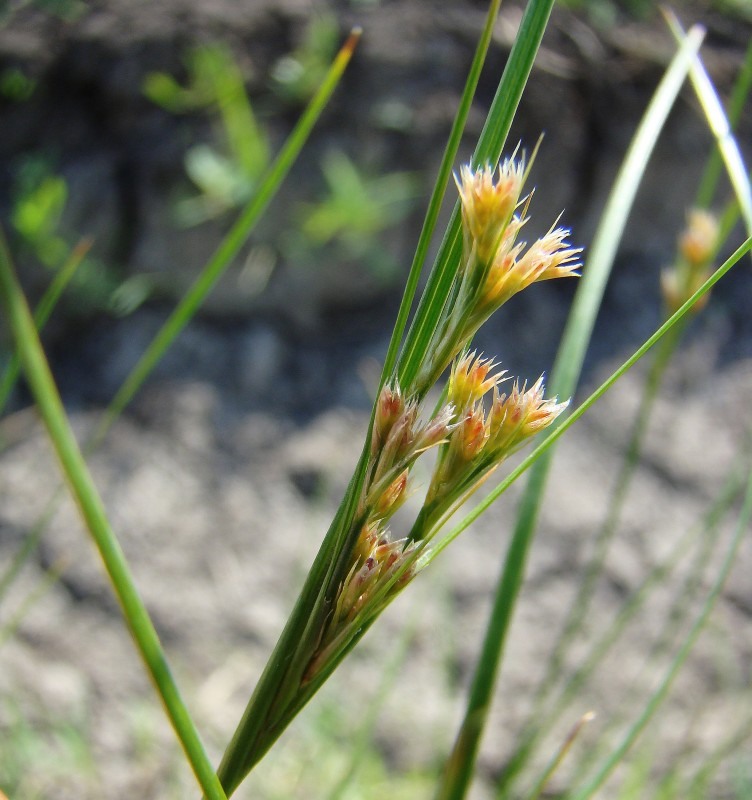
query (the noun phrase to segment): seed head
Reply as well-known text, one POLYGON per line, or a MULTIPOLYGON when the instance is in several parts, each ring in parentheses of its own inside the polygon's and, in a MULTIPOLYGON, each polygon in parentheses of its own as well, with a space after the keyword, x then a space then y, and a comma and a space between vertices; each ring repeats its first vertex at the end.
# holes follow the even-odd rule
POLYGON ((500 394, 496 388, 490 416, 490 447, 497 452, 507 454, 512 452, 528 438, 552 424, 557 417, 568 407, 569 401, 558 403, 557 398, 545 399, 543 377, 542 375, 529 390, 524 383, 520 389, 519 383, 515 382, 512 389, 508 395, 500 394))
POLYGON ((452 403, 448 403, 442 407, 435 417, 434 417, 416 431, 415 436, 415 454, 419 454, 432 447, 445 442, 453 427, 452 422, 456 415, 456 406, 452 403))
POLYGON ((449 399, 458 409, 463 410, 473 405, 502 380, 505 370, 488 375, 496 365, 492 359, 484 359, 474 351, 456 360, 452 368, 449 381, 448 394, 449 399))
POLYGON ((404 469, 373 501, 373 513, 375 518, 379 519, 383 519, 394 514, 407 498, 408 469, 404 469))
POLYGON ((405 408, 405 402, 397 383, 384 385, 377 400, 372 436, 371 447, 372 455, 376 455, 386 440, 394 424, 401 416, 405 408))
MULTIPOLYGON (((714 256, 719 233, 719 223, 714 215, 705 210, 693 209, 687 213, 687 226, 678 239, 677 247, 679 255, 678 262, 661 272, 661 288, 666 308, 669 313, 676 311, 709 278, 711 262, 714 256)), ((701 310, 709 300, 708 292, 691 309, 695 313, 701 310)))
POLYGON ((391 591, 398 591, 412 578, 416 571, 414 563, 405 569, 406 563, 414 560, 415 543, 408 544, 405 539, 392 540, 388 528, 381 526, 377 523, 369 523, 361 532, 354 554, 353 562, 349 572, 338 593, 334 615, 324 641, 334 638, 343 626, 351 622, 372 598, 378 587, 393 577, 398 570, 404 569, 391 591))
POLYGON ((535 282, 557 278, 579 276, 578 270, 581 266, 578 259, 581 249, 569 247, 566 239, 570 232, 564 228, 552 228, 545 236, 539 239, 523 253, 524 243, 513 244, 508 247, 502 246, 487 276, 482 299, 484 306, 498 307, 512 296, 535 282))
POLYGON ((489 263, 494 257, 505 229, 511 218, 518 203, 525 176, 525 167, 524 158, 517 161, 511 158, 503 160, 498 169, 498 177, 494 180, 494 170, 489 164, 474 171, 469 165, 463 165, 460 169, 460 178, 455 177, 462 205, 463 226, 467 252, 474 247, 477 259, 483 264, 489 263))
POLYGON ((372 454, 378 457, 378 468, 373 480, 378 481, 389 471, 409 457, 414 450, 415 442, 415 433, 414 429, 418 412, 417 403, 409 402, 404 405, 402 412, 393 423, 380 449, 372 454))
POLYGON ((716 216, 706 210, 698 209, 691 209, 687 215, 687 226, 679 238, 678 247, 680 253, 691 266, 706 266, 713 256, 719 233, 719 224, 716 216))
POLYGON ((453 442, 462 461, 469 462, 479 454, 484 447, 489 437, 489 433, 482 405, 478 403, 466 411, 464 416, 453 436, 453 442))

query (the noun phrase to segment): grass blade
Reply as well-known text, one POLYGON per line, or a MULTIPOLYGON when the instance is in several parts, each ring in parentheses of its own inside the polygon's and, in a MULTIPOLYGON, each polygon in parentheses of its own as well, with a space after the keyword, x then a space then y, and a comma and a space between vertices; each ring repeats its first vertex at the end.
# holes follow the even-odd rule
POLYGON ((261 182, 256 193, 243 210, 201 273, 152 341, 144 354, 126 379, 108 408, 95 438, 101 438, 127 405, 175 339, 188 323, 241 248, 291 168, 339 82, 351 58, 360 36, 360 29, 354 29, 336 57, 323 82, 261 182))
POLYGON ((101 556, 130 631, 198 781, 208 798, 212 800, 223 800, 225 796, 174 680, 154 627, 137 589, 126 560, 107 518, 103 505, 70 426, 41 346, 32 317, 15 274, 4 240, 0 237, 0 298, 5 306, 26 376, 72 495, 101 556))
MULTIPOLYGON (((732 129, 736 128, 747 99, 752 87, 752 39, 747 48, 742 68, 735 83, 729 103, 728 119, 732 129)), ((695 205, 702 208, 708 208, 713 201, 717 185, 723 166, 723 161, 720 151, 715 149, 706 167, 698 189, 695 205)))
POLYGON ((492 0, 460 101, 438 173, 409 274, 385 360, 380 385, 381 387, 393 372, 420 276, 434 231, 466 122, 499 11, 501 0, 492 0))
MULTIPOLYGON (((523 17, 518 35, 509 57, 472 160, 474 166, 498 161, 535 58, 553 6, 553 0, 530 0, 523 17)), ((459 264, 461 245, 460 216, 456 205, 451 219, 406 339, 397 367, 398 380, 401 385, 411 385, 423 360, 441 315, 459 264)))
MULTIPOLYGON (((725 163, 728 176, 735 193, 748 235, 752 235, 752 189, 740 150, 733 135, 731 126, 718 96, 700 58, 696 55, 690 71, 690 77, 710 128, 717 141, 718 148, 725 163)), ((684 33, 676 17, 667 13, 667 20, 674 36, 680 41, 684 33)))
MULTIPOLYGON (((551 385, 554 395, 567 396, 574 392, 608 277, 638 187, 657 138, 690 67, 691 60, 703 40, 699 30, 694 30, 679 50, 657 90, 638 129, 615 183, 583 271, 583 277, 563 337, 552 375, 551 385)), ((507 553, 478 663, 471 687, 466 713, 449 759, 439 797, 454 800, 464 797, 471 780, 474 765, 491 702, 503 654, 506 636, 523 579, 528 551, 534 537, 540 505, 552 456, 550 452, 536 463, 522 499, 517 523, 507 553)))
MULTIPOLYGON (((123 383, 103 415, 102 420, 86 449, 91 450, 101 441, 172 343, 190 320, 238 251, 275 194, 277 189, 294 162, 347 67, 360 35, 360 30, 353 30, 329 70, 319 90, 313 98, 259 187, 258 192, 249 202, 196 281, 152 341, 144 354, 123 383)), ((61 494, 59 490, 48 501, 33 528, 0 580, 0 592, 5 590, 35 547, 53 515, 61 494)))
MULTIPOLYGON (((38 332, 43 329, 68 284, 83 261, 92 244, 91 240, 85 238, 73 248, 68 257, 54 276, 47 289, 44 293, 34 313, 34 321, 38 332)), ((15 385, 20 369, 20 363, 17 355, 13 355, 0 382, 0 413, 2 412, 15 385)))

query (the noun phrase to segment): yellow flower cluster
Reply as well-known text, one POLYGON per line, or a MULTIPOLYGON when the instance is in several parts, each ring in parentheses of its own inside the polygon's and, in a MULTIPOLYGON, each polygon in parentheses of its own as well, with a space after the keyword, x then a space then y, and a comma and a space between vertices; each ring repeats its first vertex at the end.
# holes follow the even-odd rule
POLYGON ((530 245, 518 239, 520 231, 529 219, 526 215, 530 199, 519 200, 528 170, 523 159, 506 159, 495 172, 489 165, 475 170, 467 166, 461 167, 459 178, 455 177, 461 202, 463 230, 463 249, 462 262, 457 273, 457 285, 454 304, 442 327, 436 332, 429 357, 418 375, 417 388, 420 394, 434 384, 455 357, 490 316, 514 295, 536 282, 579 275, 581 248, 571 247, 567 241, 569 230, 553 225, 546 234, 530 245))
POLYGON ((420 556, 451 513, 493 472, 503 460, 558 417, 569 403, 545 398, 542 376, 529 388, 515 380, 506 394, 500 387, 508 378, 493 360, 466 350, 471 337, 491 313, 516 293, 537 281, 577 275, 579 248, 568 246, 568 230, 555 226, 529 247, 517 237, 527 220, 526 207, 519 213, 520 197, 528 170, 523 159, 509 158, 495 170, 488 166, 475 170, 464 165, 456 179, 462 208, 463 256, 443 319, 436 331, 425 363, 409 387, 400 387, 395 378, 381 389, 375 408, 366 474, 353 528, 350 568, 338 591, 318 649, 307 670, 309 679, 353 631, 373 618, 426 562, 420 556), (410 495, 411 469, 423 452, 436 448, 437 456, 423 504, 407 537, 393 539, 387 523, 410 495), (421 412, 425 397, 451 363, 448 381, 436 410, 427 419, 421 412))
POLYGON ((560 403, 555 399, 545 399, 542 375, 529 389, 515 381, 509 393, 500 392, 499 386, 505 380, 503 371, 488 376, 494 365, 493 361, 471 353, 458 359, 453 366, 449 382, 448 397, 457 410, 457 420, 446 447, 441 451, 426 498, 431 520, 442 515, 459 500, 463 500, 505 459, 534 435, 551 424, 568 407, 568 401, 560 403), (484 398, 489 394, 493 394, 489 409, 484 404, 484 398))

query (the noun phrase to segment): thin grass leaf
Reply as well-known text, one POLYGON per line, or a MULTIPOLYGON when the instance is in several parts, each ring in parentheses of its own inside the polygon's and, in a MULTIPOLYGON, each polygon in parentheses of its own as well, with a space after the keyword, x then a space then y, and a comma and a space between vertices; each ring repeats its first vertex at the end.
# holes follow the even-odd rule
MULTIPOLYGON (((523 17, 518 34, 508 60, 471 162, 475 166, 496 163, 499 159, 548 21, 554 0, 530 0, 523 17)), ((452 216, 408 334, 397 367, 397 377, 401 386, 411 385, 425 357, 433 335, 438 325, 459 264, 461 249, 461 226, 458 208, 456 204, 452 216)))
POLYGON ((596 716, 594 712, 586 712, 573 727, 560 747, 544 770, 542 775, 534 788, 526 797, 530 800, 539 800, 543 792, 553 776, 558 769, 585 725, 594 720, 596 716))
MULTIPOLYGON (((82 239, 71 251, 62 266, 56 271, 54 276, 39 302, 34 312, 34 321, 38 331, 42 331, 67 286, 78 268, 82 263, 92 244, 91 239, 82 239)), ((20 364, 18 356, 14 354, 7 366, 0 382, 0 414, 4 409, 17 380, 20 369, 20 364)))
POLYGON ((748 531, 749 522, 752 515, 752 473, 750 471, 744 503, 740 513, 736 529, 730 543, 723 563, 701 609, 685 639, 659 685, 619 744, 601 766, 591 780, 581 789, 571 794, 568 800, 587 800, 600 788, 615 768, 619 764, 666 698, 676 677, 681 669, 704 628, 727 579, 735 563, 739 547, 748 531))
POLYGON ((103 561, 126 621, 142 658, 158 692, 192 769, 207 798, 214 800, 224 800, 225 796, 171 672, 157 634, 137 589, 126 560, 107 518, 105 510, 72 431, 39 340, 34 323, 14 271, 3 237, 0 232, 0 298, 5 306, 25 373, 69 488, 103 561))
MULTIPOLYGON (((750 183, 748 171, 745 167, 741 153, 732 132, 732 128, 717 94, 699 56, 695 56, 690 73, 691 80, 709 126, 716 139, 719 150, 725 163, 728 176, 736 196, 748 235, 752 235, 752 187, 750 183)), ((680 42, 684 34, 676 16, 667 12, 666 17, 673 34, 680 42)))
MULTIPOLYGON (((662 378, 684 330, 684 325, 680 323, 662 343, 650 370, 625 455, 606 517, 594 540, 594 551, 587 565, 561 634, 547 662, 546 674, 540 686, 531 718, 536 720, 535 729, 539 733, 543 725, 551 725, 552 715, 546 716, 544 724, 540 722, 543 704, 560 673, 567 649, 585 616, 611 540, 614 534, 640 450, 651 412, 662 378)), ((723 164, 719 151, 714 149, 702 178, 695 203, 696 207, 707 206, 712 199, 723 164)), ((738 120, 752 84, 752 44, 748 50, 745 67, 736 82, 731 102, 730 124, 738 120)), ((562 710, 562 702, 571 697, 602 656, 603 647, 596 647, 587 661, 588 669, 582 669, 556 707, 558 712, 562 710)), ((738 217, 737 207, 735 203, 726 214, 720 228, 719 242, 725 241, 738 217)), ((526 756, 520 759, 520 748, 514 762, 526 760, 532 741, 539 734, 532 731, 524 737, 526 756)), ((698 563, 706 563, 700 553, 698 563)), ((609 636, 609 647, 614 637, 609 636)), ((553 711, 553 718, 559 715, 553 711)))
POLYGON ((590 653, 570 679, 550 712, 542 716, 541 727, 551 727, 560 714, 577 696, 580 689, 625 629, 627 624, 645 604, 653 588, 664 582, 688 552, 693 542, 700 541, 702 545, 695 559, 695 563, 708 563, 709 553, 715 545, 720 535, 720 523, 737 499, 742 488, 741 474, 738 469, 732 472, 721 491, 718 498, 697 527, 689 530, 679 540, 665 559, 655 566, 635 590, 610 627, 592 649, 590 653))
MULTIPOLYGON (((735 82, 728 106, 728 118, 732 131, 736 128, 752 87, 752 40, 750 40, 744 59, 742 67, 735 82)), ((723 159, 719 150, 715 149, 707 164, 698 188, 695 205, 701 208, 708 208, 712 204, 723 167, 723 159)))
POLYGON ((242 247, 261 216, 267 208, 291 168, 338 84, 352 56, 360 35, 360 29, 354 29, 336 57, 321 86, 308 105, 300 119, 261 181, 254 196, 245 207, 201 273, 183 297, 173 312, 156 335, 111 402, 97 431, 95 442, 100 440, 125 408, 172 343, 189 322, 242 247))
POLYGON ((0 602, 8 591, 23 567, 36 549, 44 532, 51 521, 59 501, 64 493, 61 485, 57 490, 30 532, 24 538, 23 542, 14 555, 5 571, 0 578, 0 602))
MULTIPOLYGON (((239 250, 273 197, 282 181, 289 171, 341 78, 349 62, 360 35, 360 29, 354 29, 336 57, 318 91, 312 99, 263 180, 259 184, 258 193, 251 199, 202 272, 152 341, 144 354, 127 377, 103 415, 102 420, 86 448, 87 453, 93 450, 104 437, 172 343, 187 324, 239 250)), ((7 569, 0 579, 0 595, 5 592, 37 545, 54 514, 63 492, 59 487, 48 502, 7 569)))
POLYGON ((400 634, 391 656, 383 668, 378 686, 362 715, 363 721, 353 736, 349 756, 349 762, 345 772, 328 795, 327 800, 340 800, 347 797, 346 794, 363 763, 373 742, 374 734, 379 715, 389 694, 409 656, 409 650, 416 637, 420 615, 426 601, 425 596, 421 602, 413 604, 407 623, 400 634))
POLYGON ((64 562, 60 560, 47 570, 34 588, 27 596, 16 611, 0 628, 0 647, 14 635, 25 617, 31 609, 57 582, 64 568, 64 562))
MULTIPOLYGON (((566 396, 574 393, 605 287, 628 216, 650 155, 702 40, 702 33, 696 28, 688 37, 670 65, 653 98, 636 133, 614 185, 587 260, 552 373, 551 387, 555 395, 566 396)), ((505 640, 523 578, 528 551, 533 539, 551 457, 550 452, 535 465, 521 502, 517 522, 498 583, 491 614, 475 674, 472 681, 466 712, 437 795, 441 800, 458 800, 464 796, 470 784, 481 737, 489 711, 503 654, 505 640)))
POLYGON ((530 722, 519 736, 515 752, 505 768, 505 775, 509 774, 509 781, 497 786, 500 796, 509 789, 512 780, 529 761, 544 734, 553 728, 564 712, 577 699, 582 688, 609 651, 620 638, 629 623, 644 606, 653 589, 663 583, 679 564, 694 542, 707 540, 711 548, 720 536, 720 522, 737 500, 744 487, 746 471, 742 472, 738 466, 731 472, 715 501, 699 524, 685 533, 677 542, 665 559, 654 566, 640 585, 636 588, 609 627, 592 647, 576 671, 569 677, 556 698, 546 708, 542 698, 538 697, 530 717, 530 722))
POLYGON ((707 792, 707 785, 725 760, 738 751, 740 747, 752 737, 752 717, 747 716, 726 739, 717 746, 714 750, 685 782, 684 796, 691 798, 705 798, 709 796, 707 792), (699 789, 701 793, 695 794, 694 790, 699 789))
POLYGON ((435 229, 438 217, 465 126, 500 7, 501 0, 492 0, 479 40, 453 123, 439 169, 417 245, 386 356, 379 386, 381 388, 393 372, 426 257, 435 229))

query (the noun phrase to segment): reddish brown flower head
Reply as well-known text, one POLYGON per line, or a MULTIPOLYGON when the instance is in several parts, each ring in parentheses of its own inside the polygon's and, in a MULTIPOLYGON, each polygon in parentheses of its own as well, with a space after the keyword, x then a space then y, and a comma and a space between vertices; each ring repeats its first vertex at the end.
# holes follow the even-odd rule
POLYGON ((386 488, 374 501, 374 514, 376 518, 383 519, 396 512, 399 507, 404 503, 407 497, 408 470, 404 469, 386 488))
POLYGON ((484 413, 481 405, 477 404, 473 407, 468 409, 454 434, 453 439, 458 453, 464 462, 469 462, 479 454, 486 444, 489 434, 484 413))
POLYGON ((374 456, 384 444, 394 424, 401 416, 405 408, 405 402, 398 385, 394 384, 387 384, 382 388, 377 400, 374 421, 371 446, 371 451, 374 456))

